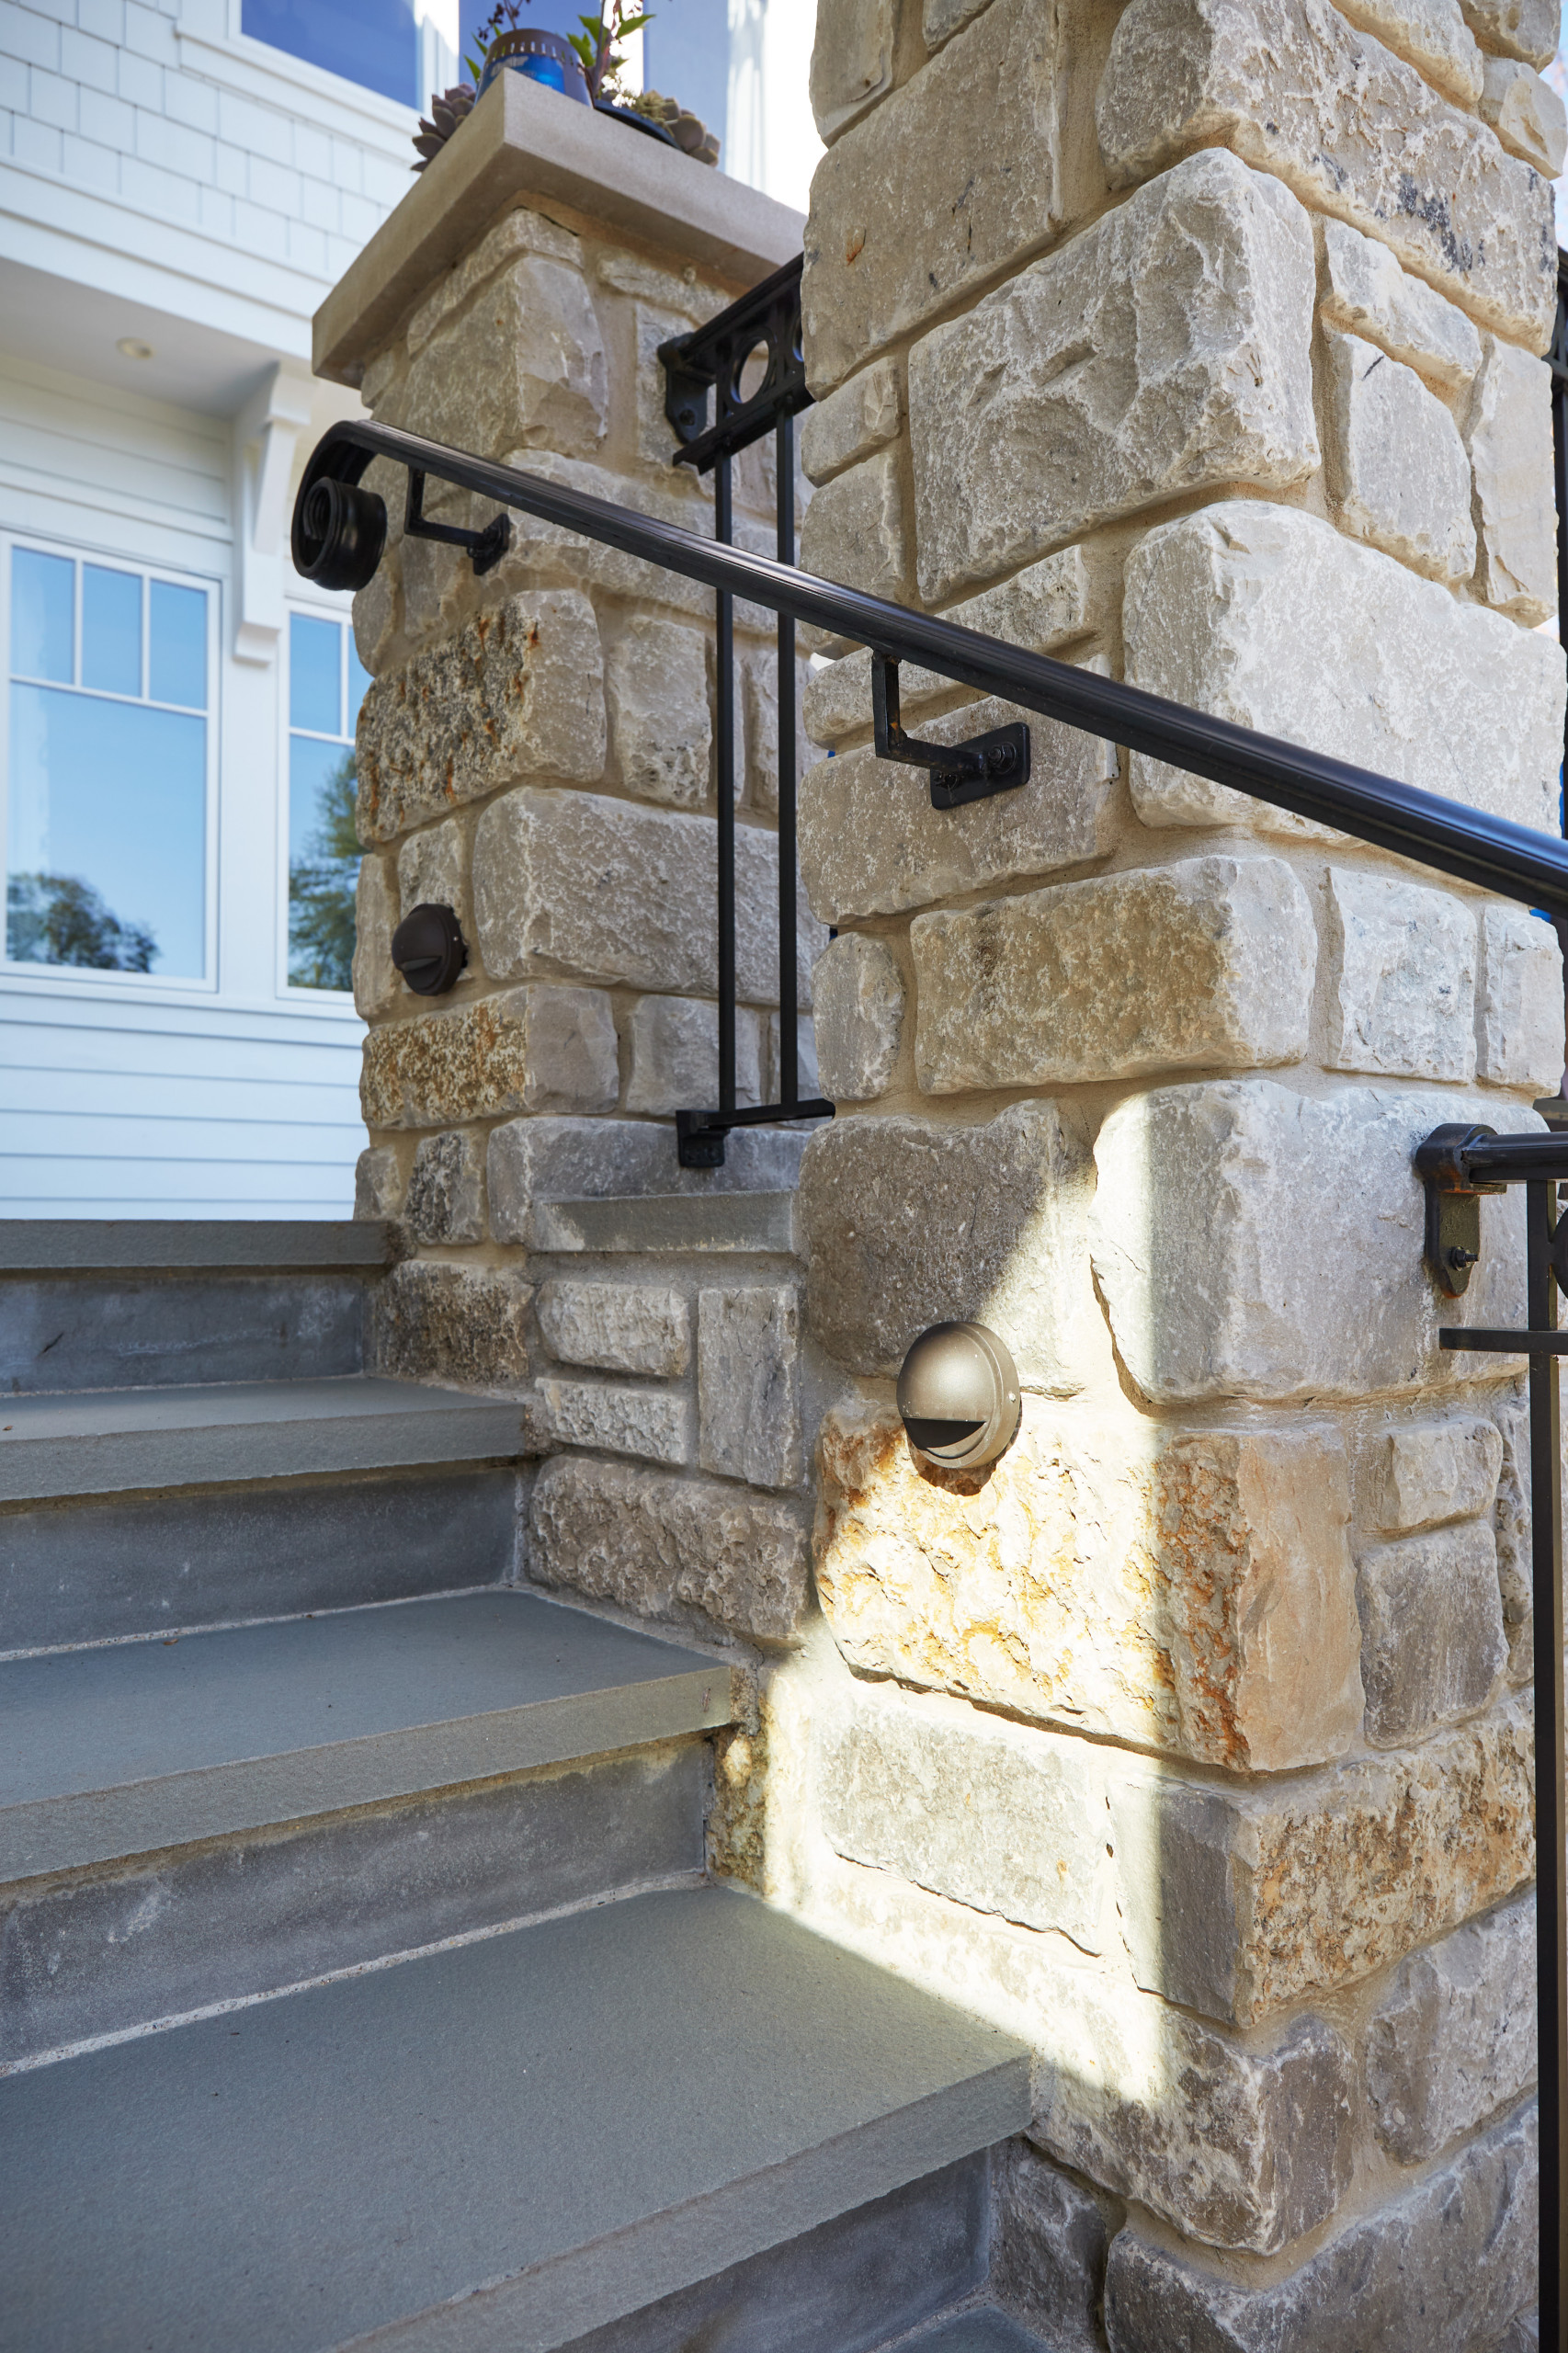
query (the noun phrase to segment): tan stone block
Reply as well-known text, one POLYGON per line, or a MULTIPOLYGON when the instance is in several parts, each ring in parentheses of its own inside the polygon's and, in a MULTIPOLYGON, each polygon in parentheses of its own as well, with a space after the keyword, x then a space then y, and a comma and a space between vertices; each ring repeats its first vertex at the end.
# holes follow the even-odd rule
POLYGON ((1330 331, 1325 335, 1329 477, 1342 528, 1434 578, 1457 584, 1474 570, 1476 544, 1471 512, 1471 466, 1457 426, 1446 404, 1424 386, 1415 371, 1358 337, 1330 331))
POLYGON ((824 142, 830 142, 892 85, 895 0, 828 0, 817 10, 809 80, 811 104, 818 133, 824 142))
POLYGON ((374 681, 361 707, 358 724, 358 824, 362 840, 383 843, 415 824, 528 776, 540 773, 584 784, 597 779, 605 764, 605 725, 601 656, 593 609, 586 597, 572 591, 547 590, 517 595, 469 624, 455 640, 431 648, 374 681))
MULTIPOLYGON (((416 355, 450 314, 496 272, 521 256, 534 256, 573 267, 581 267, 583 252, 580 239, 569 230, 538 213, 519 206, 506 213, 469 253, 441 278, 410 319, 405 338, 410 355, 416 355)), ((377 404, 362 384, 361 396, 370 407, 377 404)))
POLYGON ((1497 1427, 1488 1420, 1450 1415, 1440 1420, 1408 1423, 1385 1433, 1376 1448, 1376 1524, 1387 1533, 1410 1534, 1448 1521, 1488 1514, 1496 1494, 1503 1458, 1503 1441, 1497 1427))
POLYGON ((1473 468, 1481 552, 1481 583, 1487 603, 1530 628, 1557 615, 1551 372, 1547 364, 1488 336, 1465 433, 1473 468))
POLYGON ((726 307, 732 299, 732 294, 699 278, 694 265, 687 264, 679 271, 663 267, 642 255, 612 245, 595 244, 587 259, 594 279, 610 290, 679 313, 684 327, 704 324, 726 307))
POLYGON ((668 1465, 683 1465, 691 1460, 690 1402, 683 1393, 647 1386, 621 1386, 607 1382, 583 1382, 548 1377, 539 1380, 528 1415, 529 1451, 544 1451, 553 1446, 581 1447, 668 1465))
POLYGON ((805 412, 800 427, 801 465, 808 480, 818 486, 895 440, 900 429, 903 404, 897 363, 884 358, 874 362, 805 412))
POLYGON ((1494 128, 1503 145, 1550 180, 1561 175, 1568 142, 1568 117, 1560 95, 1525 64, 1488 57, 1480 105, 1481 115, 1494 128))
POLYGON ((699 1463, 703 1470, 763 1487, 784 1488, 798 1485, 801 1476, 800 1394, 799 1292, 794 1285, 750 1285, 739 1288, 705 1287, 698 1293, 698 1370, 699 1409, 699 1463))
MULTIPOLYGON (((814 1017, 798 1016, 796 1025, 797 1085, 795 1090, 795 1100, 821 1097, 822 1090, 816 1053, 814 1017)), ((767 1017, 765 1045, 765 1100, 779 1103, 783 1102, 782 1048, 783 1031, 780 1014, 775 1010, 767 1017)))
POLYGON ((897 960, 883 940, 842 932, 825 949, 813 973, 819 1081, 828 1098, 835 1102, 869 1100, 884 1092, 892 1079, 901 1042, 905 1007, 905 989, 897 960))
POLYGON ((368 856, 361 860, 356 888, 355 943, 352 964, 352 981, 356 1007, 362 1019, 369 1021, 392 1008, 403 994, 402 979, 391 959, 391 938, 399 918, 394 870, 390 859, 368 856))
POLYGON ((1564 995, 1562 954, 1552 926, 1521 908, 1489 904, 1481 910, 1480 966, 1477 996, 1477 1073, 1482 1078, 1502 1086, 1527 1087, 1534 1094, 1555 1092, 1562 1075, 1564 1058, 1564 995))
POLYGON ((1349 1508, 1342 1445, 1332 1428, 1160 1434, 1087 1424, 1028 1406, 1019 1440, 985 1473, 948 1472, 916 1461, 887 1408, 837 1409, 824 1420, 818 1449, 823 1482, 814 1553, 818 1591, 835 1640, 853 1666, 1081 1731, 1108 1734, 1232 1769, 1280 1771, 1341 1756, 1358 1736, 1362 1709, 1355 1575, 1346 1537, 1349 1508))
POLYGON ((485 1238, 483 1139, 463 1131, 449 1131, 421 1138, 415 1149, 403 1212, 417 1241, 435 1245, 473 1243, 485 1238))
POLYGON ((909 553, 901 463, 897 450, 885 450, 849 468, 816 493, 807 511, 801 539, 800 563, 802 570, 895 603, 908 602, 909 553))
POLYGON ((493 457, 518 445, 592 458, 605 436, 608 412, 605 353, 591 296, 576 267, 528 253, 494 275, 465 309, 438 328, 416 356, 395 396, 384 404, 381 419, 437 441, 493 457))
POLYGON ((1363 1625, 1362 1677, 1367 1696, 1367 1739, 1384 1749, 1423 1737, 1436 1728, 1474 1714, 1488 1702, 1507 1659, 1494 1540, 1490 1527, 1472 1520, 1366 1551, 1359 1559, 1359 1599, 1363 1625))
POLYGON ((1060 227, 1055 19, 1028 0, 994 0, 922 71, 836 141, 815 170, 805 236, 802 311, 808 379, 819 397, 875 355, 1040 245, 1060 227))
POLYGON ((1560 12, 1555 0, 1461 0, 1461 6, 1467 23, 1484 50, 1520 59, 1542 71, 1551 63, 1560 38, 1560 12))
MULTIPOLYGON (((548 579, 574 589, 594 587, 635 604, 711 620, 713 591, 665 568, 513 509, 510 551, 488 578, 497 597, 548 579)), ((503 460, 548 483, 585 493, 703 537, 712 537, 712 505, 692 483, 664 490, 603 467, 541 450, 514 448, 503 460)), ((736 608, 753 629, 766 625, 759 608, 736 608)))
POLYGON ((353 626, 357 654, 361 665, 373 678, 387 661, 401 625, 400 574, 397 555, 391 553, 384 556, 370 582, 354 596, 353 626))
MULTIPOLYGON (((1528 825, 1555 833, 1565 678, 1562 648, 1515 628, 1307 514, 1256 501, 1232 501, 1156 528, 1127 558, 1123 622, 1128 681, 1170 699, 1528 825)), ((1135 755, 1131 770, 1134 807, 1148 825, 1240 824, 1266 832, 1324 836, 1324 830, 1244 795, 1135 755)))
POLYGON ((1414 65, 1428 83, 1461 107, 1474 108, 1482 91, 1483 60, 1457 0, 1346 0, 1341 11, 1351 22, 1414 65))
MULTIPOLYGON (((391 1270, 371 1296, 371 1356, 376 1370, 392 1377, 493 1390, 512 1388, 528 1379, 527 1309, 532 1294, 528 1285, 510 1272, 409 1258, 391 1270)), ((518 1442, 523 1438, 519 1410, 518 1442)))
POLYGON ((708 697, 706 641, 699 632, 649 613, 631 614, 606 646, 605 686, 612 743, 625 790, 649 801, 690 808, 702 807, 709 794, 711 738, 708 697))
POLYGON ((1304 201, 1382 240, 1410 267, 1462 305, 1476 321, 1535 350, 1549 339, 1555 302, 1550 189, 1529 168, 1506 153, 1488 127, 1446 102, 1404 62, 1353 27, 1328 0, 1133 0, 1118 23, 1096 105, 1100 143, 1114 183, 1139 182, 1190 150, 1222 142, 1251 165, 1278 175, 1304 201))
POLYGON ((559 1360, 597 1370, 675 1377, 687 1371, 690 1359, 689 1310, 685 1295, 673 1285, 612 1282, 560 1277, 540 1285, 536 1304, 540 1328, 549 1348, 559 1360))
POLYGON ((405 1189, 395 1150, 389 1145, 365 1148, 356 1161, 354 1216, 356 1220, 396 1219, 400 1214, 405 1189))
MULTIPOLYGON (((633 1005, 628 1026, 630 1065, 625 1108, 629 1112, 668 1117, 679 1109, 716 1104, 718 1081, 718 1007, 712 1000, 671 996, 643 996, 633 1005)), ((738 1006, 736 1014, 736 1103, 744 1108, 762 1102, 758 1017, 749 1007, 738 1006)))
POLYGON ((452 909, 469 939, 471 960, 472 923, 469 889, 467 847, 460 821, 454 817, 407 836, 399 848, 397 866, 398 889, 402 915, 406 916, 415 906, 426 904, 443 904, 452 909))
MULTIPOLYGON (((776 648, 748 647, 738 665, 739 713, 736 777, 744 781, 744 798, 752 808, 776 815, 778 807, 779 767, 778 665, 776 648)), ((807 661, 796 659, 795 786, 797 798, 810 756, 809 742, 800 715, 812 673, 807 661)))
POLYGON ((1510 1650, 1507 1679, 1516 1687, 1529 1681, 1533 1672, 1533 1580, 1530 1458, 1528 1403, 1511 1397, 1497 1406, 1495 1419, 1503 1442, 1503 1460, 1493 1521, 1497 1550, 1500 1593, 1510 1650))
POLYGON ((1471 382, 1482 361, 1481 337, 1462 311, 1403 269, 1388 247, 1343 222, 1332 220, 1323 222, 1326 286, 1322 307, 1325 320, 1367 339, 1446 392, 1460 392, 1471 382))
POLYGON ((927 604, 946 602, 964 584, 1017 567, 1090 525, 1212 483, 1285 488, 1313 472, 1321 460, 1311 400, 1310 342, 1315 300, 1315 266, 1308 215, 1280 183, 1217 149, 1187 159, 957 319, 932 330, 909 354, 909 405, 920 595, 927 604))
POLYGON ((910 928, 917 995, 916 1073, 921 1089, 934 1095, 999 1086, 1048 1086, 1185 1067, 1256 1066, 1300 1060, 1305 1053, 1317 943, 1307 897, 1290 869, 1280 859, 1209 858, 1051 888, 965 910, 921 915, 910 928))
POLYGON ((1447 892, 1354 868, 1330 867, 1328 870, 1324 954, 1329 1036, 1324 1058, 1332 1068, 1463 1081, 1474 1076, 1475 923, 1472 909, 1447 892))
POLYGON ((838 927, 872 916, 899 913, 1007 879, 1087 861, 1112 847, 1110 789, 1119 771, 1113 745, 990 698, 922 724, 925 740, 950 745, 1021 720, 1031 728, 1031 776, 1027 785, 950 812, 932 809, 926 772, 880 761, 869 745, 816 764, 805 776, 798 815, 801 873, 813 910, 823 923, 838 927))
POLYGON ((1366 2027, 1364 2045, 1368 2087, 1379 2139, 1397 2162, 1423 2162, 1528 2092, 1537 2074, 1534 1904, 1528 1897, 1505 1905, 1483 1920, 1471 1923, 1405 1961, 1366 2027))
POLYGON ((506 1112, 596 1112, 614 1109, 619 1093, 618 1051, 609 1000, 600 991, 539 986, 507 990, 465 1006, 372 1029, 365 1041, 360 1093, 363 1114, 370 1128, 436 1126, 506 1112))

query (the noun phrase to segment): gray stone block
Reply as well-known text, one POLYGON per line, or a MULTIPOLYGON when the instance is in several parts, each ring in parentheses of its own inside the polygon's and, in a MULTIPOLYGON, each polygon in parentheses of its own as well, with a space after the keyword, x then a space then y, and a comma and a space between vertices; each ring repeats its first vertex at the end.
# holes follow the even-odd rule
POLYGON ((541 1284, 535 1302, 540 1331, 551 1353, 561 1361, 599 1370, 671 1377, 686 1372, 690 1358, 690 1318, 687 1298, 675 1285, 629 1284, 563 1278, 541 1284))
POLYGON ((741 1289, 703 1288, 698 1294, 699 1461, 704 1470, 767 1488, 795 1487, 801 1478, 799 1343, 799 1290, 793 1286, 751 1286, 741 1289))
POLYGON ((527 1380, 529 1366, 527 1319, 532 1289, 510 1269, 411 1258, 393 1270, 377 1294, 373 1307, 371 1353, 376 1369, 403 1381, 447 1381, 479 1390, 511 1386, 527 1380))
POLYGON ((792 1131, 742 1131, 727 1139, 725 1164, 715 1171, 689 1171, 679 1168, 673 1126, 638 1120, 541 1118, 514 1120, 492 1131, 488 1150, 487 1175, 493 1235, 500 1242, 532 1242, 532 1214, 538 1203, 680 1195, 700 1198, 794 1188, 807 1138, 792 1131))
POLYGON ((1428 2158, 1524 2093, 1535 2077, 1537 2063, 1534 1896, 1528 1894, 1405 1960, 1367 2025, 1364 2044, 1368 2087, 1379 2139, 1397 2160, 1411 2164, 1428 2158))
POLYGON ((1473 1520, 1375 1548, 1359 1556, 1358 1597, 1363 1629, 1361 1669, 1367 1697, 1367 1736, 1376 1746, 1393 1746, 1473 1713, 1485 1704, 1508 1658, 1494 1540, 1489 1525, 1473 1520))
POLYGON ((529 1222, 531 1245, 538 1251, 554 1253, 792 1256, 796 1247, 796 1204, 793 1191, 735 1191, 714 1195, 657 1194, 535 1204, 529 1222))
POLYGON ((365 1285, 353 1275, 326 1272, 291 1274, 49 1275, 14 1277, 0 1283, 0 1393, 139 1388, 165 1384, 266 1381, 350 1374, 360 1370, 365 1285))
POLYGON ((990 2288, 1006 2312, 1044 2333, 1051 2353, 1104 2353, 1099 2319, 1109 2234, 1105 2202, 1018 2139, 993 2154, 994 2200, 990 2288))
POLYGON ((483 1240, 484 1233, 483 1175, 484 1147, 483 1136, 461 1131, 449 1131, 422 1138, 415 1149, 404 1205, 406 1221, 418 1241, 433 1245, 455 1245, 483 1240))
POLYGON ((687 1394, 644 1384, 632 1385, 543 1378, 539 1382, 528 1409, 528 1450, 542 1452, 560 1446, 591 1449, 664 1464, 682 1465, 691 1461, 691 1404, 687 1394))

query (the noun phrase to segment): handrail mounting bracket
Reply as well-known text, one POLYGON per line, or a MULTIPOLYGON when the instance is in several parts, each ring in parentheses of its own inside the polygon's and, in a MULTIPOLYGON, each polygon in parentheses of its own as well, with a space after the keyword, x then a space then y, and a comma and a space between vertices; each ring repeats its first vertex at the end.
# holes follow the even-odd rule
POLYGON ((1030 775, 1030 733, 1028 725, 1017 722, 947 747, 907 736, 900 722, 899 662, 872 649, 871 654, 874 742, 877 757, 929 770, 931 806, 947 811, 1026 784, 1030 775))

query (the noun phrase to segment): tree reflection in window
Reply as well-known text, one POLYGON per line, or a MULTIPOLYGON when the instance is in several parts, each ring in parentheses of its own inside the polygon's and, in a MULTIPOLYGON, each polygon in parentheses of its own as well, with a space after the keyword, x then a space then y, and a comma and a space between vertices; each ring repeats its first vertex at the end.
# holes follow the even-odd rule
POLYGON ((356 917, 356 890, 360 854, 355 819, 357 790, 355 758, 352 750, 346 753, 317 794, 318 822, 306 845, 305 855, 290 865, 290 981, 295 986, 343 990, 351 988, 356 917))
POLYGON ((7 878, 6 934, 8 953, 14 960, 101 970, 149 972, 157 951, 153 933, 144 926, 120 920, 106 904, 99 893, 79 877, 22 872, 7 878))

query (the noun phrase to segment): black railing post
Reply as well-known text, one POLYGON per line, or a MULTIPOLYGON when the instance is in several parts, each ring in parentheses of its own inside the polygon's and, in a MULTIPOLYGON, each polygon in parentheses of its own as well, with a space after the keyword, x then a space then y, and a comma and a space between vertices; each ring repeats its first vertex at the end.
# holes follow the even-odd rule
MULTIPOLYGON (((716 592, 716 721, 718 732, 717 892, 718 960, 719 1106, 723 1112, 734 1110, 736 1058, 734 682, 733 597, 722 588, 716 592)), ((715 468, 715 540, 727 545, 733 539, 731 459, 727 452, 720 456, 715 468)))
MULTIPOLYGON (((1563 2277, 1568 2256, 1568 2218, 1563 2207, 1562 2162, 1568 2124, 1568 2085, 1563 2063, 1568 2046, 1568 1883, 1563 1853, 1565 1813, 1561 1440, 1557 1356, 1538 1350, 1529 1358, 1534 1676, 1540 2211, 1540 2344, 1553 2353, 1564 2353, 1563 2277)), ((1528 1324, 1536 1331, 1555 1328, 1557 1284, 1553 1270, 1556 1184, 1539 1177, 1527 1184, 1528 1263, 1528 1324)))
MULTIPOLYGON (((798 1010, 797 1002, 796 722, 795 622, 781 612, 778 618, 778 853, 779 992, 779 1107, 785 1117, 792 1116, 799 1104, 798 1010)), ((795 559, 793 414, 781 415, 776 426, 777 550, 778 562, 792 566, 795 559)))

